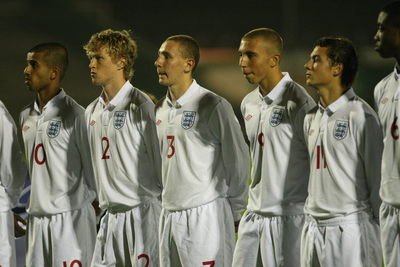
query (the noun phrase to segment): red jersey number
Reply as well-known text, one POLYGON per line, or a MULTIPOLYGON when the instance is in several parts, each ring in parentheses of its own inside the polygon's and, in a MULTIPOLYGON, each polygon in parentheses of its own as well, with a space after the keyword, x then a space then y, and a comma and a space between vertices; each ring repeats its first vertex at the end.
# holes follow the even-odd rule
POLYGON ((109 147, 109 141, 107 137, 103 137, 102 139, 102 143, 106 142, 105 143, 105 147, 103 146, 104 147, 103 154, 101 159, 108 159, 111 157, 106 153, 108 153, 109 147))
POLYGON ((263 147, 264 145, 264 133, 261 133, 259 134, 257 139, 259 144, 263 147))
POLYGON ((208 262, 203 262, 203 266, 207 266, 214 267, 215 263, 215 261, 206 261, 208 262))
POLYGON ((71 262, 69 266, 68 266, 66 261, 63 262, 63 267, 82 267, 82 263, 78 260, 75 260, 71 262))
POLYGON ((145 267, 148 267, 150 263, 150 261, 149 256, 145 254, 142 254, 138 256, 138 260, 141 260, 139 259, 144 258, 146 261, 145 267))
POLYGON ((174 141, 175 137, 173 136, 167 136, 167 140, 171 140, 169 142, 169 153, 167 154, 167 158, 172 158, 170 157, 174 156, 175 152, 174 141))
POLYGON ((397 125, 397 121, 398 117, 396 116, 391 126, 391 134, 394 139, 397 140, 399 139, 399 127, 397 125))
POLYGON ((43 144, 41 143, 35 147, 34 154, 34 159, 37 165, 43 165, 45 163, 46 159, 46 155, 43 144), (39 157, 40 151, 42 151, 41 156, 42 157, 39 157))
POLYGON ((325 154, 323 149, 319 144, 316 149, 317 154, 316 159, 316 169, 321 169, 321 161, 323 161, 323 168, 326 168, 327 166, 327 164, 325 154))

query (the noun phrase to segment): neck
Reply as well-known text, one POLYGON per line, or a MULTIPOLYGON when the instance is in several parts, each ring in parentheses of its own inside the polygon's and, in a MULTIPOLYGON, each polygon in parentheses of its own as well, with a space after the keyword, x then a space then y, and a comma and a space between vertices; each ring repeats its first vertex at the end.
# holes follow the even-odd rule
POLYGON ((39 109, 39 110, 41 113, 43 109, 46 104, 56 95, 61 91, 60 87, 56 88, 52 89, 54 90, 42 90, 38 92, 37 97, 37 102, 39 109))
POLYGON ((336 87, 323 87, 317 88, 318 92, 320 96, 320 102, 323 107, 326 108, 331 104, 341 97, 345 92, 347 89, 342 86, 338 86, 336 87))
POLYGON ((193 82, 193 80, 191 79, 183 83, 178 85, 173 85, 168 87, 169 96, 172 103, 173 104, 187 91, 193 82))
POLYGON ((112 83, 102 87, 103 89, 103 99, 106 105, 107 106, 118 93, 126 82, 126 80, 122 79, 124 80, 120 80, 117 82, 112 83))
POLYGON ((266 81, 261 81, 259 84, 260 91, 263 96, 264 97, 270 93, 282 79, 284 76, 280 70, 276 71, 278 72, 275 72, 271 75, 264 80, 266 81))

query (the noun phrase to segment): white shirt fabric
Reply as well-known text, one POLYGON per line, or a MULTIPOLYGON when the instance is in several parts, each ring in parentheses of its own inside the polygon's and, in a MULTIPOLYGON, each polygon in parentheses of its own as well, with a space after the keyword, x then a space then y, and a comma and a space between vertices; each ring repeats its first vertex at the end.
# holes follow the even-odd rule
POLYGON ((26 180, 27 174, 27 168, 23 160, 20 147, 17 136, 17 131, 15 123, 8 111, 2 102, 0 100, 0 176, 0 212, 5 212, 13 208, 18 204, 18 200, 26 180))
POLYGON ((307 197, 307 190, 309 175, 308 149, 304 140, 303 127, 304 117, 316 104, 303 88, 292 80, 287 72, 284 76, 269 94, 263 97, 258 87, 247 95, 242 101, 241 109, 245 124, 247 136, 250 142, 252 165, 252 183, 249 190, 249 199, 247 209, 259 214, 268 216, 283 215, 303 214, 304 204, 307 197))
POLYGON ((400 158, 400 145, 399 138, 400 132, 399 128, 400 122, 399 117, 400 109, 399 105, 400 105, 399 97, 400 85, 399 75, 395 69, 395 70, 383 79, 376 85, 374 93, 375 109, 377 111, 383 132, 384 144, 384 148, 382 160, 382 180, 380 194, 382 201, 395 207, 400 209, 400 166, 399 162, 400 158))
POLYGON ((143 203, 148 202, 161 195, 161 160, 154 118, 154 104, 147 96, 127 81, 107 107, 101 96, 89 105, 86 110, 86 117, 89 128, 92 155, 96 179, 98 186, 99 199, 101 208, 107 208, 109 212, 124 212, 143 203))
POLYGON ((168 96, 159 101, 156 108, 156 121, 163 165, 162 169, 164 190, 162 196, 164 208, 169 211, 175 211, 188 209, 209 203, 221 197, 226 197, 230 204, 235 222, 240 219, 240 212, 245 209, 248 189, 249 163, 249 152, 239 125, 231 106, 225 99, 200 86, 194 80, 187 91, 172 105, 168 96))
POLYGON ((50 215, 80 209, 95 199, 96 195, 96 189, 92 166, 84 113, 84 109, 71 98, 62 90, 48 102, 40 113, 36 101, 24 108, 20 115, 20 122, 31 179, 31 191, 27 211, 30 215, 50 215))
POLYGON ((363 100, 356 96, 351 87, 337 100, 325 109, 320 106, 312 110, 305 118, 304 131, 308 142, 310 158, 310 178, 308 190, 309 194, 306 202, 305 213, 316 219, 326 219, 348 215, 364 211, 368 213, 372 212, 375 219, 379 219, 379 209, 381 202, 379 195, 379 190, 381 178, 381 160, 383 147, 382 134, 376 113, 363 100))

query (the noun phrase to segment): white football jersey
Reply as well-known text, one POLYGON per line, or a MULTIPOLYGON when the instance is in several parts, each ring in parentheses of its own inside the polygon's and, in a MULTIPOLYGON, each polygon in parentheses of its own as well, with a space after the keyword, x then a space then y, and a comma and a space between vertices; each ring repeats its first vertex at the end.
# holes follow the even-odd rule
POLYGON ((0 100, 0 212, 4 212, 16 206, 21 192, 25 183, 27 175, 27 169, 23 160, 17 136, 17 131, 15 123, 8 111, 2 102, 0 100))
POLYGON ((228 101, 206 89, 200 86, 194 79, 192 84, 186 92, 172 105, 171 101, 166 97, 159 101, 156 108, 156 121, 162 160, 163 184, 164 188, 162 196, 164 208, 169 211, 183 210, 209 203, 220 197, 226 197, 230 203, 235 221, 240 219, 240 212, 245 209, 248 189, 249 163, 249 152, 239 125, 232 108, 228 101))
POLYGON ((27 210, 29 214, 38 215, 48 215, 61 213, 73 210, 80 209, 95 199, 96 195, 96 190, 93 172, 84 113, 84 109, 71 98, 62 90, 48 102, 40 113, 36 101, 24 108, 20 115, 20 122, 31 181, 31 192, 27 210))
POLYGON ((355 94, 351 87, 337 100, 325 109, 320 106, 313 109, 310 113, 306 115, 304 127, 309 149, 310 161, 310 178, 308 190, 309 194, 306 203, 305 212, 318 219, 327 219, 335 217, 344 216, 361 211, 372 212, 375 219, 379 218, 379 209, 381 202, 379 195, 381 176, 381 162, 383 146, 382 135, 377 116, 373 109, 355 94))
POLYGON ((399 127, 400 123, 399 119, 400 107, 399 95, 400 87, 399 75, 395 69, 393 72, 379 82, 376 86, 374 92, 375 108, 378 114, 383 132, 384 144, 384 148, 382 160, 382 180, 380 194, 382 201, 395 207, 400 208, 400 162, 399 164, 400 156, 400 134, 399 127))
POLYGON ((248 209, 259 214, 270 215, 280 215, 303 214, 304 204, 307 197, 307 190, 309 175, 309 169, 308 150, 304 139, 303 128, 304 117, 316 104, 303 88, 292 80, 288 73, 283 73, 284 77, 267 96, 263 97, 260 92, 258 87, 247 95, 242 101, 241 109, 245 124, 247 136, 250 142, 252 165, 252 181, 249 191, 248 209))
POLYGON ((145 94, 132 86, 128 80, 107 107, 101 95, 86 108, 86 115, 90 137, 91 151, 98 188, 100 207, 105 208, 113 212, 122 212, 149 201, 161 195, 161 161, 154 117, 154 104, 145 94))

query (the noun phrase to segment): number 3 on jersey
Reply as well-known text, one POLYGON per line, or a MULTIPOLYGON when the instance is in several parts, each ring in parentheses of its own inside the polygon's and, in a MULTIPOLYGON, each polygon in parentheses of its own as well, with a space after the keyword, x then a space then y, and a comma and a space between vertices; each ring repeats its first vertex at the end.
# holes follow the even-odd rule
POLYGON ((167 158, 171 158, 173 155, 174 157, 175 151, 174 141, 175 137, 170 135, 168 137, 167 135, 167 140, 169 140, 169 147, 167 155, 167 158))

